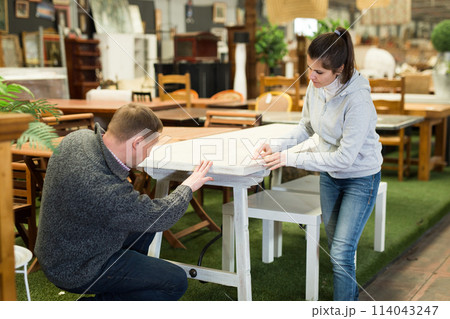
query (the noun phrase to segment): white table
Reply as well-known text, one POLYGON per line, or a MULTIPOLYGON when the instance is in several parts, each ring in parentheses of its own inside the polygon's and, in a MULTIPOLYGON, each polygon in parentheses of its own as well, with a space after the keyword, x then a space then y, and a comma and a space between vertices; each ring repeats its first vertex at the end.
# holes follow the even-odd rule
MULTIPOLYGON (((254 149, 258 142, 270 142, 269 139, 282 137, 293 125, 279 124, 273 124, 238 131, 164 145, 153 149, 149 157, 141 164, 149 175, 157 180, 156 191, 156 197, 162 197, 168 195, 169 181, 183 181, 203 159, 212 160, 214 163, 208 175, 213 177, 214 181, 207 183, 213 185, 233 187, 234 203, 234 217, 236 244, 236 272, 237 273, 175 262, 186 271, 188 278, 194 278, 199 280, 237 287, 239 300, 252 300, 250 266, 250 255, 248 221, 248 205, 247 188, 262 181, 270 172, 255 161, 251 159, 254 149)), ((159 241, 155 239, 150 250, 154 256, 159 256, 160 236, 159 241)))

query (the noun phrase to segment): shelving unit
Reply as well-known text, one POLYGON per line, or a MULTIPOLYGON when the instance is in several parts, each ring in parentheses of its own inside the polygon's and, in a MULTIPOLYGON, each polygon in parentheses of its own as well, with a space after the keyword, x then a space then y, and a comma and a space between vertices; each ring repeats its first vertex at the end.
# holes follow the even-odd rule
POLYGON ((65 45, 67 65, 70 93, 70 97, 74 99, 86 99, 86 93, 91 89, 97 88, 100 84, 97 77, 97 72, 102 69, 101 61, 100 60, 101 54, 98 47, 100 41, 96 40, 91 40, 75 38, 67 38, 65 41, 65 45))

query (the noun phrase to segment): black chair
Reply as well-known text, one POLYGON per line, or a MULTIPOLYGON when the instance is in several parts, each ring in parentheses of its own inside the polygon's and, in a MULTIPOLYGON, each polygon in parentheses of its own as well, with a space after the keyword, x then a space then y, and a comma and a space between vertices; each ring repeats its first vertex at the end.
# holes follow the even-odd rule
POLYGON ((136 102, 152 102, 152 99, 151 92, 143 92, 133 91, 132 94, 132 100, 136 102))

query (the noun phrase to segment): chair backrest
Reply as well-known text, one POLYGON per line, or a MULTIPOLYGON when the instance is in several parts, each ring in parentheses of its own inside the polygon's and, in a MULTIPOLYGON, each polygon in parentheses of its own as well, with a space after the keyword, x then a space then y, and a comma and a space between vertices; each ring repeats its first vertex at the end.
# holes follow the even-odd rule
POLYGON ((405 80, 403 77, 399 79, 369 79, 370 84, 372 93, 392 93, 394 98, 392 99, 387 99, 383 98, 377 99, 375 94, 372 95, 373 102, 378 114, 404 114, 405 88, 405 80))
POLYGON ((300 96, 300 81, 299 77, 300 77, 298 73, 295 74, 293 78, 289 78, 282 76, 265 76, 262 72, 260 75, 260 95, 267 91, 287 91, 285 92, 294 97, 292 98, 294 107, 296 108, 299 106, 300 96))
POLYGON ((254 112, 244 112, 223 110, 210 110, 206 112, 206 120, 204 126, 207 127, 236 127, 247 128, 251 127, 260 126, 262 122, 262 115, 254 112))
POLYGON ((158 76, 158 86, 159 98, 163 101, 175 99, 182 100, 186 102, 186 107, 191 107, 192 96, 191 95, 191 89, 190 74, 186 73, 183 75, 174 74, 166 75, 159 73, 158 76), (185 86, 184 89, 185 89, 184 93, 177 95, 176 98, 172 96, 170 92, 167 92, 166 87, 167 84, 181 84, 185 86))
POLYGON ((272 91, 266 92, 259 96, 256 100, 255 111, 286 111, 288 112, 292 110, 292 106, 293 102, 291 96, 283 92, 272 91))
POLYGON ((31 180, 31 175, 28 169, 26 164, 22 162, 12 162, 13 191, 14 203, 33 204, 33 199, 34 189, 31 180))
MULTIPOLYGON (((176 99, 180 97, 183 97, 186 93, 186 89, 179 89, 169 93, 176 99)), ((191 91, 191 100, 194 99, 198 99, 199 97, 198 93, 194 90, 191 87, 190 93, 191 91)))
POLYGON ((432 78, 430 74, 406 74, 404 75, 405 81, 405 94, 411 93, 414 94, 430 94, 430 89, 432 78))
POLYGON ((132 100, 135 102, 152 102, 152 97, 151 92, 133 91, 132 94, 132 100))
POLYGON ((93 130, 95 125, 94 121, 94 117, 93 113, 79 113, 81 114, 62 115, 58 117, 45 117, 40 120, 56 129, 56 133, 60 136, 65 136, 72 132, 83 128, 87 128, 93 130))
POLYGON ((233 90, 225 90, 215 93, 212 97, 211 95, 211 99, 222 100, 230 100, 244 102, 245 98, 244 97, 240 92, 233 90))

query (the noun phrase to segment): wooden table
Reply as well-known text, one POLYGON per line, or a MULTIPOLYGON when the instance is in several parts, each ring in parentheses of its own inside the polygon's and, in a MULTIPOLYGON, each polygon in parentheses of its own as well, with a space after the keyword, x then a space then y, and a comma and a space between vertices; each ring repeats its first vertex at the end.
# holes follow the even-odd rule
MULTIPOLYGON (((250 253, 248 223, 248 205, 247 188, 257 184, 271 172, 250 158, 252 157, 254 148, 258 142, 273 138, 281 138, 290 127, 282 124, 266 125, 213 136, 175 143, 153 150, 150 156, 142 164, 147 173, 157 180, 156 191, 158 198, 168 195, 170 181, 183 181, 203 159, 209 159, 215 161, 208 174, 215 179, 206 184, 232 187, 234 196, 234 218, 236 242, 236 273, 225 270, 221 270, 180 263, 176 263, 186 271, 188 277, 210 282, 237 287, 239 300, 252 300, 250 266, 250 253)), ((149 249, 154 255, 159 256, 160 234, 149 249)))

